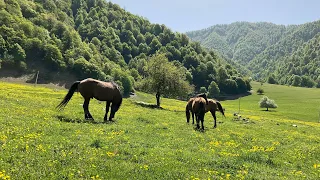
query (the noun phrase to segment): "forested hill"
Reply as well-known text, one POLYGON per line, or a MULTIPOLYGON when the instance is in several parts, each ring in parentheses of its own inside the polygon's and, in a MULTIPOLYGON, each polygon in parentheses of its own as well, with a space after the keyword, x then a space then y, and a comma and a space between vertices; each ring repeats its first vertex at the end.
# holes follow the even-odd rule
POLYGON ((320 21, 313 22, 300 25, 293 25, 287 26, 281 25, 277 25, 270 23, 260 23, 238 22, 227 25, 216 25, 206 29, 186 33, 190 38, 209 48, 214 48, 227 57, 243 65, 252 71, 253 78, 257 80, 264 80, 273 83, 286 84, 290 85, 307 87, 320 86, 320 70, 317 62, 320 49, 318 47, 320 28, 320 21))
POLYGON ((222 93, 239 93, 247 91, 249 84, 234 68, 224 60, 216 56, 213 51, 208 51, 195 42, 191 42, 185 34, 174 32, 164 25, 150 23, 147 19, 130 13, 121 8, 116 4, 102 0, 0 0, 0 62, 3 69, 15 69, 23 73, 33 71, 42 68, 56 73, 69 72, 75 74, 78 79, 87 77, 91 77, 106 80, 114 79, 128 92, 132 90, 135 83, 145 77, 145 66, 150 56, 158 52, 165 53, 169 61, 173 61, 176 66, 185 67, 187 80, 197 88, 208 89, 209 84, 218 85, 222 93))

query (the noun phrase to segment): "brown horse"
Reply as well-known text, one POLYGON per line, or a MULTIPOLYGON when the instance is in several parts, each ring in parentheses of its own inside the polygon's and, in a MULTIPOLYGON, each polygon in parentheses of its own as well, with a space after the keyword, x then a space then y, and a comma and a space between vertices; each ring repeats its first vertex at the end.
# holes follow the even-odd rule
POLYGON ((114 118, 116 112, 117 112, 121 105, 122 101, 122 96, 120 92, 119 88, 117 84, 113 82, 105 82, 97 80, 90 78, 87 79, 83 80, 74 82, 67 94, 61 102, 56 108, 60 110, 62 110, 67 104, 72 97, 75 91, 78 90, 83 97, 84 99, 83 107, 84 111, 85 119, 92 119, 93 121, 93 118, 89 111, 89 105, 90 99, 94 98, 100 101, 106 101, 106 112, 104 118, 105 123, 107 120, 107 116, 110 106, 111 102, 112 103, 111 107, 111 111, 109 119, 111 122, 113 117, 114 118))
MULTIPOLYGON (((220 102, 216 100, 212 99, 208 99, 208 104, 206 104, 205 112, 206 112, 210 111, 214 119, 214 129, 217 125, 216 124, 216 116, 215 112, 218 111, 220 111, 224 117, 224 111, 220 102)), ((192 121, 193 125, 194 123, 194 112, 192 110, 192 105, 195 98, 190 98, 186 106, 186 111, 187 123, 189 123, 190 117, 190 110, 192 114, 193 123, 192 121)))
POLYGON ((204 129, 204 120, 205 110, 206 100, 204 98, 200 97, 196 97, 196 99, 195 97, 192 103, 192 111, 196 116, 196 121, 198 130, 200 128, 199 123, 201 120, 201 127, 203 131, 204 129))

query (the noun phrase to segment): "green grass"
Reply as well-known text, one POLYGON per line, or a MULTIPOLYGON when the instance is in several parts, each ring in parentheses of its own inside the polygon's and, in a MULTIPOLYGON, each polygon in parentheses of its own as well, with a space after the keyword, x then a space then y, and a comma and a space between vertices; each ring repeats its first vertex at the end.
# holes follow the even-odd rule
MULTIPOLYGON (((268 97, 275 100, 279 107, 273 111, 267 112, 258 107, 258 102, 261 96, 256 94, 241 98, 241 115, 250 121, 234 120, 233 113, 238 111, 239 100, 224 101, 220 102, 226 110, 226 119, 217 113, 218 127, 213 129, 212 116, 206 113, 205 122, 205 132, 195 131, 193 124, 186 124, 184 108, 187 102, 168 99, 161 99, 163 110, 146 108, 136 105, 133 101, 142 101, 155 104, 155 97, 144 93, 137 93, 136 97, 125 100, 115 118, 115 123, 103 124, 105 103, 93 100, 90 105, 91 114, 95 117, 95 123, 83 121, 82 99, 81 95, 76 93, 63 112, 57 112, 54 108, 66 94, 66 90, 61 90, 0 82, 0 179, 177 179, 320 179, 320 155, 319 90, 289 87, 265 84, 262 87, 268 97)), ((261 84, 253 83, 254 90, 260 87, 261 84)))

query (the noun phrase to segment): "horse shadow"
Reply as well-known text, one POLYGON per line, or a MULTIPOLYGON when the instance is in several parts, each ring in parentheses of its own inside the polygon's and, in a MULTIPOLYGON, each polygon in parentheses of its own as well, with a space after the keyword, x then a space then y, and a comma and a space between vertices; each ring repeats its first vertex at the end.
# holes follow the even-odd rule
POLYGON ((192 128, 196 131, 200 132, 201 133, 205 133, 205 129, 207 128, 201 129, 202 128, 198 128, 195 126, 192 128))
POLYGON ((82 119, 78 118, 70 118, 65 116, 59 115, 54 117, 57 118, 59 121, 69 123, 81 123, 96 124, 110 124, 114 123, 114 121, 100 122, 94 121, 93 119, 89 120, 82 119))

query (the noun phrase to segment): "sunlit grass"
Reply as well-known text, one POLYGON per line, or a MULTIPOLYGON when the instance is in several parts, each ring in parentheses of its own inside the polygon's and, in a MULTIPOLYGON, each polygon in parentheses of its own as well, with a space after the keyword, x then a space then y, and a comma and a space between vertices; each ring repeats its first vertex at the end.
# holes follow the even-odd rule
MULTIPOLYGON (((83 121, 82 96, 76 93, 63 112, 56 111, 55 107, 66 94, 66 90, 57 90, 37 86, 13 84, 0 82, 0 179, 198 179, 300 179, 304 178, 313 179, 320 179, 319 116, 319 90, 279 86, 266 84, 262 86, 267 96, 275 100, 279 107, 271 112, 267 112, 259 108, 258 103, 261 96, 254 94, 240 99, 240 113, 245 120, 234 120, 233 113, 238 111, 239 100, 225 101, 221 102, 226 111, 227 119, 217 113, 218 127, 214 129, 211 115, 207 114, 205 118, 205 132, 195 131, 193 124, 186 124, 185 114, 184 110, 186 102, 162 98, 161 102, 163 109, 156 109, 146 108, 136 105, 133 101, 142 101, 155 104, 155 97, 147 94, 138 92, 135 98, 125 99, 115 118, 115 123, 103 124, 105 103, 93 100, 90 105, 91 114, 95 117, 95 123, 83 121)), ((253 83, 255 91, 261 84, 253 83)))

